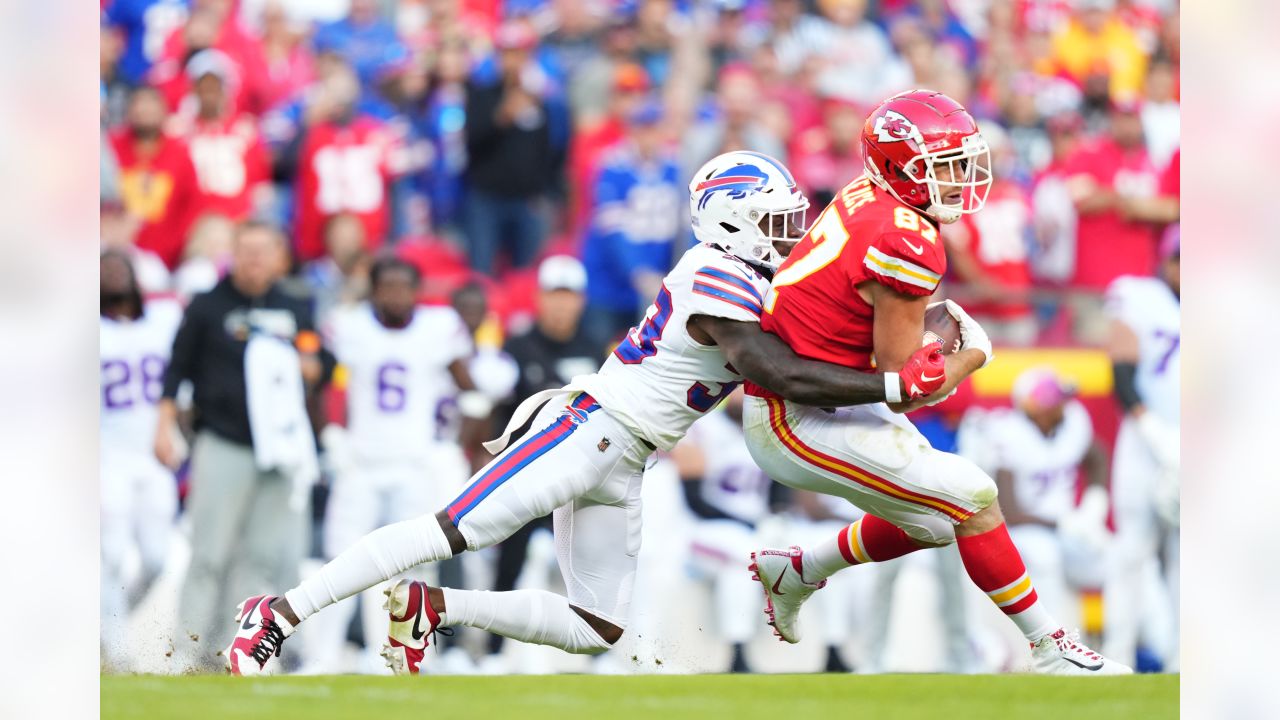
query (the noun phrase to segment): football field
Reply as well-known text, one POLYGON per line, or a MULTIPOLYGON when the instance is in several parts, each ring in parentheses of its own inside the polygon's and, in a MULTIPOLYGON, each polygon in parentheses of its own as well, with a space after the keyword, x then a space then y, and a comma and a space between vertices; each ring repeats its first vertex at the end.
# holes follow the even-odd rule
POLYGON ((915 718, 1090 718, 1172 718, 1178 715, 1179 677, 1147 675, 1110 678, 1059 678, 1021 675, 980 676, 900 675, 861 676, 829 675, 794 675, 595 676, 589 675, 400 678, 348 676, 249 679, 218 677, 103 676, 101 682, 101 718, 172 719, 261 717, 273 720, 386 717, 552 720, 587 717, 596 720, 711 718, 790 720, 863 715, 904 720, 915 718))

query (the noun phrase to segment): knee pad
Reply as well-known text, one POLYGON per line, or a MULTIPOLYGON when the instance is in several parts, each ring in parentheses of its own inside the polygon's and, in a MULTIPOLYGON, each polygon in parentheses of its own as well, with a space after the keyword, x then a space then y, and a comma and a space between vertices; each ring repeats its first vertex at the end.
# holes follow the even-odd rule
POLYGON ((951 520, 936 516, 923 514, 902 522, 895 520, 894 523, 915 542, 925 548, 933 548, 942 547, 955 543, 954 525, 951 520))
POLYGON ((975 512, 986 508, 997 502, 997 489, 994 479, 969 459, 950 453, 936 453, 936 465, 933 469, 942 479, 943 490, 975 508, 975 512))

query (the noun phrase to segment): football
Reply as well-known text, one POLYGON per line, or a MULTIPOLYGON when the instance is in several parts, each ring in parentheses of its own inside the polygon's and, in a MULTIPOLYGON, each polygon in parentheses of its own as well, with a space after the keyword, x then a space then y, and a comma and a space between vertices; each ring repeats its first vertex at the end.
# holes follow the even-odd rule
POLYGON ((961 346, 961 336, 959 323, 950 313, 945 304, 941 303, 928 309, 925 314, 924 323, 925 332, 923 342, 927 343, 935 340, 942 341, 943 354, 951 354, 957 352, 961 346))

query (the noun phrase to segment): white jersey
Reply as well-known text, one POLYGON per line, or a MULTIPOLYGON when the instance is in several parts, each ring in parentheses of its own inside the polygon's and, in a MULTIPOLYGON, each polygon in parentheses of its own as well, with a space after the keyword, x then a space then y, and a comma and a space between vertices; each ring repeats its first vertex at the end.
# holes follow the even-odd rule
POLYGON ((450 364, 471 354, 470 334, 455 310, 445 307, 418 307, 408 326, 391 330, 377 320, 371 306, 366 302, 335 311, 329 331, 330 346, 346 374, 348 429, 353 451, 357 457, 369 459, 392 459, 422 456, 437 438, 437 418, 441 404, 453 396, 455 388, 448 370, 450 364))
POLYGON ((770 481, 754 462, 746 445, 740 422, 732 419, 724 412, 711 412, 702 421, 693 425, 684 441, 693 443, 702 450, 705 462, 699 495, 708 503, 723 513, 754 524, 768 513, 770 481))
POLYGON ((157 421, 157 404, 162 395, 163 376, 169 361, 174 336, 182 319, 183 309, 175 302, 166 300, 145 303, 142 317, 135 320, 100 319, 100 341, 101 393, 100 434, 103 453, 120 452, 151 456, 157 421))
POLYGON ((689 336, 687 324, 691 315, 707 315, 758 323, 768 279, 744 261, 705 243, 689 249, 664 280, 660 292, 639 326, 632 329, 596 374, 575 378, 574 384, 590 394, 624 425, 659 448, 669 451, 694 423, 743 381, 743 376, 729 366, 720 347, 702 345, 689 336))
POLYGON ((1061 515, 1074 507, 1079 468, 1093 440, 1093 426, 1087 411, 1080 402, 1072 400, 1065 405, 1063 422, 1047 438, 1021 410, 1007 409, 969 415, 962 425, 958 441, 960 452, 993 475, 1001 468, 1013 475, 1013 490, 1018 505, 1029 514, 1049 522, 1056 522, 1061 515))
POLYGON ((1161 418, 1176 425, 1180 419, 1180 302, 1169 286, 1159 278, 1125 276, 1116 279, 1107 289, 1106 308, 1109 315, 1130 327, 1139 340, 1139 357, 1136 376, 1136 388, 1144 406, 1161 418))

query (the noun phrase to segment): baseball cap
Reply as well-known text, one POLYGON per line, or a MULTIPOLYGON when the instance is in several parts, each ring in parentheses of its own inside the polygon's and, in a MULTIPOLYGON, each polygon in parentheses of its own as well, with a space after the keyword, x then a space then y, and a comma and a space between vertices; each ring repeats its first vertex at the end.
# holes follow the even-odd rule
POLYGON ((1021 408, 1045 408, 1060 405, 1075 395, 1076 391, 1075 385, 1063 379, 1052 368, 1040 367, 1024 371, 1014 382, 1012 397, 1014 405, 1021 408))
POLYGON ((539 288, 544 291, 559 290, 570 290, 576 292, 582 292, 586 289, 587 275, 584 266, 578 259, 568 255, 552 255, 543 260, 539 266, 537 275, 539 288))
POLYGON ((537 35, 525 22, 510 21, 504 23, 497 28, 494 35, 494 46, 501 50, 518 49, 531 49, 537 42, 537 35))
POLYGON ((647 91, 650 87, 650 80, 648 74, 643 67, 635 63, 622 63, 614 70, 613 85, 615 91, 647 91))
POLYGON ((235 75, 234 64, 226 54, 219 50, 210 48, 198 52, 189 59, 186 66, 186 73, 189 79, 194 81, 211 74, 218 78, 224 83, 231 83, 235 75))

